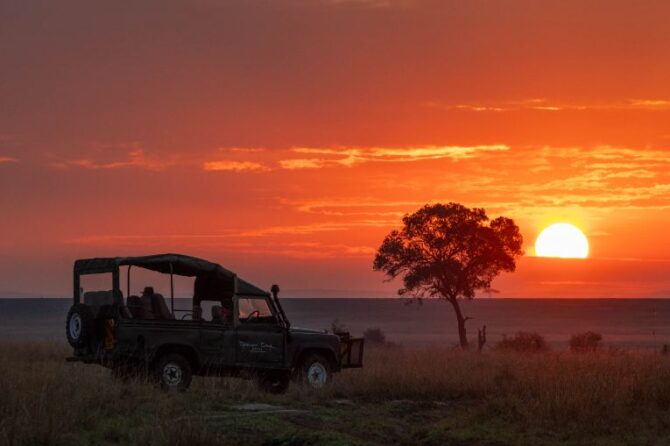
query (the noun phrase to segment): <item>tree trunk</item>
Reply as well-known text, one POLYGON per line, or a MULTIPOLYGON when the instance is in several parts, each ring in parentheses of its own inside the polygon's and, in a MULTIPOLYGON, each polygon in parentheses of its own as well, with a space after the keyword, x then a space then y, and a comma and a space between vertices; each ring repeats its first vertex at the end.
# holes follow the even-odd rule
POLYGON ((456 298, 448 298, 454 309, 456 316, 458 324, 459 337, 460 345, 463 350, 468 350, 469 346, 467 338, 466 326, 465 328, 466 319, 463 315, 458 301, 456 298))

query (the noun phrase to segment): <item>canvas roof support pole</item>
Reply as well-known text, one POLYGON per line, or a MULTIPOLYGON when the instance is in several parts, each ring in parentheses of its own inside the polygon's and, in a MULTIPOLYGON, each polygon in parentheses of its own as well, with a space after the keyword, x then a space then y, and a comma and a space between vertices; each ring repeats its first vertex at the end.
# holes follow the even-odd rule
POLYGON ((118 265, 114 267, 112 272, 114 296, 114 303, 119 305, 123 305, 123 300, 122 293, 120 287, 120 273, 118 265))
POLYGON ((132 265, 128 265, 127 272, 127 296, 125 297, 130 297, 130 274, 132 265))
POLYGON ((170 265, 170 279, 171 299, 171 311, 174 316, 174 284, 173 275, 174 277, 173 270, 173 266, 171 262, 170 265))
POLYGON ((73 297, 75 305, 80 303, 80 276, 78 272, 74 272, 73 283, 73 297))

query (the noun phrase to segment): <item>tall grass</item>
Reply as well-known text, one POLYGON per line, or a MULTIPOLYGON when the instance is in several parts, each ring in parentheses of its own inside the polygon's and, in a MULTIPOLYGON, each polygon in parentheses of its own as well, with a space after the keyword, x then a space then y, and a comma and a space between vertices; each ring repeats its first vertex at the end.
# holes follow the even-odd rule
POLYGON ((70 350, 62 344, 40 344, 0 344, 0 444, 93 444, 96 439, 121 444, 194 444, 211 442, 219 433, 203 432, 203 426, 191 426, 187 420, 177 425, 173 421, 197 413, 209 413, 228 409, 234 402, 261 401, 291 406, 318 406, 337 399, 347 399, 356 403, 373 405, 396 400, 462 402, 473 409, 482 420, 497 419, 531 429, 556 429, 598 435, 638 429, 664 430, 670 427, 670 362, 664 355, 602 352, 576 355, 566 352, 548 352, 530 355, 508 352, 470 353, 444 349, 379 348, 367 350, 364 369, 342 372, 328 389, 316 392, 293 386, 285 396, 262 395, 251 383, 234 379, 196 378, 190 391, 179 395, 165 395, 147 382, 119 383, 104 368, 64 362, 70 350), (134 438, 127 438, 131 426, 134 438))
POLYGON ((379 350, 370 354, 363 374, 345 373, 329 391, 334 395, 365 399, 386 400, 390 399, 473 400, 482 402, 498 411, 500 415, 522 420, 530 425, 572 424, 581 429, 596 433, 606 431, 614 426, 631 426, 642 421, 670 423, 670 360, 659 355, 615 352, 577 355, 566 352, 548 352, 540 354, 528 354, 509 352, 493 352, 481 354, 456 351, 414 350, 401 351, 379 350))

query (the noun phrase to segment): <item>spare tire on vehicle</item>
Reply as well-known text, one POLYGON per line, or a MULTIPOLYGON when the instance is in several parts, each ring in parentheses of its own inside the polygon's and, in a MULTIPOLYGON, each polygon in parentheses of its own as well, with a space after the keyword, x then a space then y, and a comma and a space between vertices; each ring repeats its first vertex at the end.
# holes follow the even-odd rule
POLYGON ((95 328, 94 317, 90 308, 86 305, 80 303, 72 305, 66 319, 66 334, 69 344, 77 349, 86 346, 94 335, 95 328))

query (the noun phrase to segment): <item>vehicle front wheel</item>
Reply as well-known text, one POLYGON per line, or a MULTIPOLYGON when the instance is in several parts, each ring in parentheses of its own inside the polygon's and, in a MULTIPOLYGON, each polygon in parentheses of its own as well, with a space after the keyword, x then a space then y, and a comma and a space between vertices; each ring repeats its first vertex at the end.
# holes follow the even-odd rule
POLYGON ((326 386, 332 380, 332 370, 329 361, 324 356, 317 354, 310 354, 301 363, 298 373, 299 381, 303 384, 316 389, 326 386))
POLYGON ((173 391, 183 392, 190 386, 192 379, 192 371, 190 363, 186 358, 179 354, 167 354, 158 359, 153 369, 155 380, 162 389, 166 391, 173 391))

